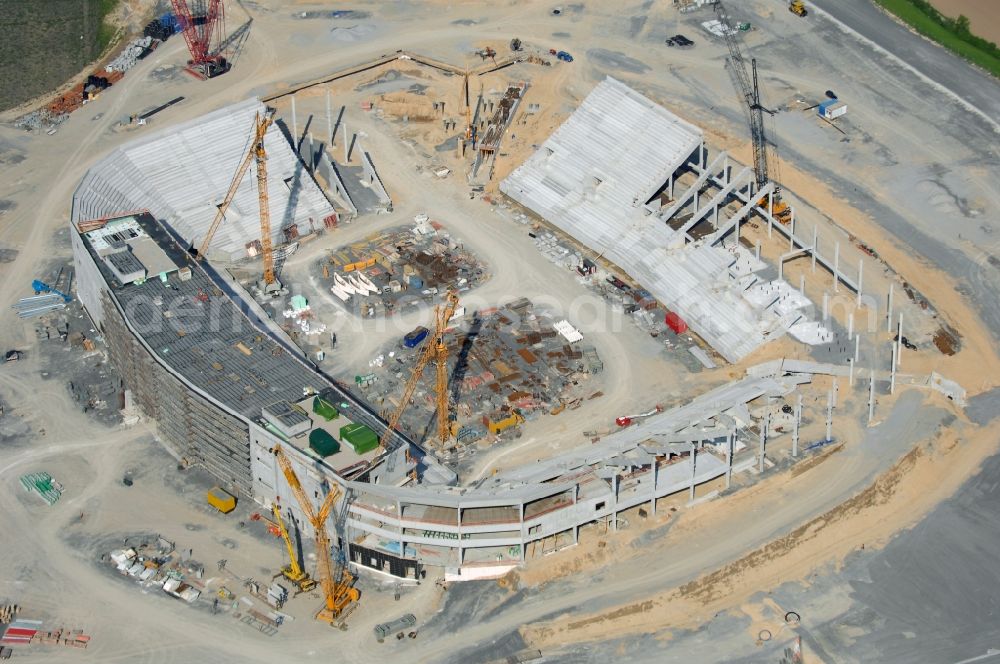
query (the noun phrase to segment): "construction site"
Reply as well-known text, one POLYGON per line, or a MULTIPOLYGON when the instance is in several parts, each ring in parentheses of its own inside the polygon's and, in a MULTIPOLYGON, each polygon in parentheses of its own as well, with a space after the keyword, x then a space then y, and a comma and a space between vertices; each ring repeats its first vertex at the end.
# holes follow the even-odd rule
POLYGON ((0 189, 0 270, 8 275, 0 402, 5 541, 0 594, 0 657, 302 662, 332 653, 366 662, 392 656, 422 662, 752 661, 757 662, 970 661, 995 657, 986 590, 953 595, 927 580, 930 569, 997 582, 995 516, 942 517, 956 505, 1000 503, 979 479, 997 460, 999 285, 991 239, 997 206, 995 120, 817 5, 783 1, 696 0, 622 7, 429 3, 392 9, 376 3, 336 10, 311 3, 170 0, 134 4, 151 19, 103 57, 108 86, 88 70, 65 91, 0 115, 0 159, 12 176, 0 189), (891 104, 872 90, 894 90, 921 89, 891 104), (937 596, 951 619, 919 599, 937 596), (864 58, 895 63, 874 71, 864 58))

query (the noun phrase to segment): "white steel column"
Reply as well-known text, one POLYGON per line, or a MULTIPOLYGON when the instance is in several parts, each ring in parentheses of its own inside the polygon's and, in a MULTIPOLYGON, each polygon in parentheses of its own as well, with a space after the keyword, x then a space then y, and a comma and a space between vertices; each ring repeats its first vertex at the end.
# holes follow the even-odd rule
MULTIPOLYGON (((578 502, 579 484, 575 482, 573 489, 573 504, 575 508, 578 502)), ((574 544, 578 544, 578 535, 579 523, 573 525, 572 531, 573 529, 574 544)))
POLYGON ((768 236, 769 240, 772 236, 773 216, 773 191, 768 193, 768 236))
POLYGON ((524 521, 524 505, 523 501, 519 503, 520 530, 521 552, 522 561, 526 561, 527 537, 527 530, 524 521))
POLYGON ((903 346, 902 342, 903 338, 902 326, 903 322, 903 315, 901 311, 898 318, 897 337, 897 346, 896 367, 898 368, 901 364, 901 358, 903 346))
POLYGON ((696 459, 697 453, 695 441, 690 442, 690 457, 692 469, 691 480, 689 494, 689 500, 693 501, 695 497, 695 486, 696 464, 696 459))
POLYGON ((612 478, 612 527, 615 532, 617 530, 618 483, 618 475, 616 471, 612 478))
MULTIPOLYGON (((396 501, 396 513, 400 521, 400 531, 399 535, 400 553, 400 557, 405 557, 405 542, 403 533, 404 529, 402 525, 402 506, 401 502, 398 498, 396 501)), ((349 510, 349 506, 345 498, 345 503, 342 509, 349 510)), ((345 540, 343 549, 349 549, 346 545, 346 540, 345 540)), ((347 532, 343 533, 345 538, 347 537, 347 532)))
POLYGON ((890 382, 890 394, 894 394, 894 391, 896 379, 897 348, 897 344, 893 343, 891 347, 891 359, 890 382))
POLYGON ((658 477, 658 464, 654 455, 651 469, 652 483, 650 503, 650 513, 655 515, 656 511, 656 488, 658 477))
POLYGON ((893 300, 894 284, 890 283, 888 296, 887 315, 887 333, 891 331, 893 307, 893 300))
POLYGON ((834 399, 832 387, 828 392, 827 407, 826 430, 826 441, 829 442, 832 438, 832 421, 833 401, 834 399))
POLYGON ((873 423, 875 401, 874 394, 874 369, 871 368, 869 390, 869 403, 868 422, 869 426, 873 423))
POLYGON ((814 226, 814 234, 812 248, 812 263, 811 268, 813 273, 815 273, 816 267, 816 262, 817 258, 816 253, 818 249, 818 226, 814 226))
POLYGON ((797 397, 797 403, 795 409, 795 415, 793 432, 792 451, 792 457, 798 457, 799 433, 802 409, 802 396, 800 393, 797 397))
POLYGON ((857 288, 857 306, 860 307, 861 305, 862 292, 863 278, 863 259, 859 259, 859 266, 857 288))
POLYGON ((732 475, 734 448, 735 430, 727 434, 727 464, 726 485, 726 489, 730 488, 732 475))
POLYGON ((333 133, 330 92, 327 87, 325 96, 326 110, 326 115, 328 127, 328 142, 332 147, 334 138, 333 133))
POLYGON ((764 467, 765 449, 767 434, 770 422, 770 413, 768 412, 765 416, 760 435, 759 452, 759 472, 763 473, 764 467))
POLYGON ((839 240, 835 244, 834 260, 833 275, 833 285, 835 293, 839 291, 839 252, 840 254, 839 245, 839 240))

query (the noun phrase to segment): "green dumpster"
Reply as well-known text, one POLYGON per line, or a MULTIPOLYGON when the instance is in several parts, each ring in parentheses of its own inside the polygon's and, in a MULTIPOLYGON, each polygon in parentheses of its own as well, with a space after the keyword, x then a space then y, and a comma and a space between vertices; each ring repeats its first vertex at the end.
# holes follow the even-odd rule
POLYGON ((339 412, 336 407, 318 396, 313 400, 313 412, 328 421, 335 419, 339 416, 339 412))
POLYGON ((378 437, 372 429, 365 425, 356 423, 343 426, 340 430, 340 436, 342 440, 348 443, 357 454, 361 455, 371 451, 377 448, 379 442, 378 437))
POLYGON ((309 447, 323 458, 340 452, 340 444, 331 434, 324 430, 316 428, 311 431, 309 435, 309 447))

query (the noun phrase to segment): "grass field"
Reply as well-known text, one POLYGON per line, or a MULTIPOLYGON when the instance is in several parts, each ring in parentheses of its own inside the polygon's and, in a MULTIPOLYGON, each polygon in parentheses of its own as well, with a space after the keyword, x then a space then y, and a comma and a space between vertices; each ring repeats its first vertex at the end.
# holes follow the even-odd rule
MULTIPOLYGON (((933 15, 912 0, 874 0, 881 6, 902 20, 920 33, 969 61, 985 69, 995 76, 1000 77, 1000 57, 994 44, 992 50, 985 41, 970 35, 954 25, 943 25, 941 14, 933 15), (977 40, 983 44, 972 43, 977 40)), ((949 23, 951 19, 943 18, 944 23, 949 23)))
POLYGON ((114 35, 114 29, 106 25, 103 19, 117 4, 118 0, 2 0, 3 13, 0 17, 0 111, 11 108, 58 87, 78 73, 101 54, 114 35))

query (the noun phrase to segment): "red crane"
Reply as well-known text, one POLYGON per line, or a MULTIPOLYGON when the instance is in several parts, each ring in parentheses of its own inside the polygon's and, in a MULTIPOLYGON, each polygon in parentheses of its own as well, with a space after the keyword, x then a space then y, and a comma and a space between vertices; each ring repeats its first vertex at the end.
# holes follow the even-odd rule
POLYGON ((229 70, 229 63, 218 53, 212 53, 212 42, 220 43, 224 37, 224 8, 222 0, 170 0, 179 22, 191 56, 187 69, 189 73, 203 80, 217 76, 229 70))

